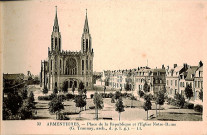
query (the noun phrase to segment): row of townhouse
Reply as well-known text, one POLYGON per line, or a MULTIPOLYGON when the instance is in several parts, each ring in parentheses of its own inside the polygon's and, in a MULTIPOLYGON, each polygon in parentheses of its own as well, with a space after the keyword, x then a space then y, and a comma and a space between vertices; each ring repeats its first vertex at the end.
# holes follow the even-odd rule
POLYGON ((137 69, 121 70, 109 71, 104 71, 104 79, 106 80, 105 83, 108 84, 109 87, 117 89, 125 89, 127 84, 129 85, 129 87, 132 91, 139 90, 144 90, 144 86, 145 82, 150 86, 149 88, 149 92, 156 94, 159 90, 163 90, 165 87, 166 83, 165 72, 166 72, 164 66, 162 68, 158 69, 159 68, 153 69, 148 68, 150 67, 138 67, 137 69))
POLYGON ((119 70, 109 71, 111 70, 104 71, 103 76, 103 80, 105 80, 105 85, 115 89, 125 89, 127 84, 127 82, 131 90, 136 91, 140 90, 144 90, 144 86, 145 82, 150 86, 149 91, 150 92, 156 95, 158 91, 163 90, 165 89, 168 96, 175 97, 173 96, 177 93, 184 95, 185 95, 184 92, 185 88, 188 84, 192 86, 193 91, 194 95, 194 100, 199 100, 198 96, 201 89, 203 89, 203 63, 200 61, 198 66, 191 66, 186 64, 186 63, 181 66, 177 66, 177 64, 174 64, 173 68, 169 68, 169 65, 165 68, 163 64, 161 68, 150 69, 149 67, 139 67, 136 69, 123 70, 119 70))
POLYGON ((198 100, 199 98, 199 93, 203 87, 203 63, 200 61, 198 65, 199 66, 191 66, 186 64, 186 63, 181 66, 177 66, 175 63, 173 68, 169 69, 169 66, 166 70, 166 88, 168 96, 174 97, 173 96, 177 93, 178 93, 185 96, 184 91, 187 85, 189 85, 192 87, 193 93, 193 100, 198 100))

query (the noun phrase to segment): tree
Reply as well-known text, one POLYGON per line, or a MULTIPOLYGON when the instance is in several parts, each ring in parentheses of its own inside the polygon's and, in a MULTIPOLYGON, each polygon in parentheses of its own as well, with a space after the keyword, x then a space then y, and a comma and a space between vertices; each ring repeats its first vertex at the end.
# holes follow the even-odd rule
POLYGON ((62 89, 64 93, 68 92, 68 84, 65 80, 63 84, 63 89, 62 89))
POLYGON ((32 109, 35 108, 33 103, 31 102, 27 99, 25 100, 24 100, 23 104, 19 110, 20 115, 20 119, 31 119, 33 115, 32 113, 32 109))
POLYGON ((58 90, 56 86, 53 91, 54 94, 57 94, 58 92, 58 90))
POLYGON ((96 116, 96 120, 98 120, 98 110, 102 109, 103 107, 103 100, 101 95, 96 92, 95 93, 93 98, 93 102, 95 106, 95 109, 96 113, 95 111, 96 116))
POLYGON ((131 90, 130 89, 130 86, 128 82, 126 82, 125 89, 127 91, 131 90))
POLYGON ((139 101, 140 99, 140 98, 144 96, 144 92, 141 90, 137 91, 137 92, 139 96, 139 101))
POLYGON ((34 104, 34 100, 35 102, 33 91, 31 91, 28 98, 28 102, 32 103, 33 104, 34 104))
POLYGON ((146 81, 145 82, 143 88, 144 92, 146 93, 150 91, 150 86, 148 85, 146 81))
POLYGON ((16 115, 19 109, 22 105, 23 101, 21 96, 18 96, 20 95, 16 92, 17 93, 9 93, 7 97, 8 98, 4 98, 5 107, 11 111, 12 115, 16 115))
POLYGON ((183 107, 185 103, 185 99, 184 96, 180 95, 182 94, 177 93, 175 96, 176 101, 176 105, 180 107, 180 108, 184 108, 183 107))
POLYGON ((104 86, 104 93, 105 95, 106 87, 106 86, 104 86))
MULTIPOLYGON (((86 100, 87 98, 87 89, 84 89, 83 92, 84 93, 84 97, 86 104, 87 104, 86 100)), ((86 105, 85 106, 85 111, 86 109, 86 105)))
POLYGON ((115 109, 119 114, 119 122, 120 120, 121 111, 122 112, 126 111, 124 109, 124 107, 123 102, 121 96, 116 103, 115 107, 116 105, 116 109, 115 109))
POLYGON ((75 88, 74 84, 73 86, 72 84, 72 91, 74 95, 75 88))
POLYGON ((145 95, 144 97, 145 101, 143 107, 145 110, 146 112, 147 110, 147 121, 148 119, 148 111, 151 110, 152 104, 151 103, 151 99, 149 95, 145 95))
POLYGON ((81 96, 83 93, 83 91, 85 87, 82 81, 79 83, 79 86, 78 91, 81 96))
POLYGON ((192 86, 188 84, 185 89, 185 93, 186 97, 189 99, 189 102, 192 96, 193 98, 193 93, 192 86))
POLYGON ((53 98, 51 102, 49 102, 48 106, 49 104, 49 112, 54 113, 56 113, 56 120, 57 118, 57 113, 61 111, 63 108, 64 110, 64 106, 62 102, 56 97, 54 98, 53 98))
POLYGON ((23 100, 27 98, 27 96, 28 92, 26 88, 22 90, 21 95, 23 100))
POLYGON ((48 89, 45 85, 43 89, 43 94, 47 94, 48 93, 48 89))
POLYGON ((116 91, 114 96, 117 101, 121 96, 121 92, 120 91, 116 91))
POLYGON ((201 89, 199 93, 199 99, 202 100, 203 103, 203 89, 201 89))
POLYGON ((80 118, 81 114, 81 108, 85 106, 86 105, 86 101, 83 99, 82 95, 79 95, 75 97, 75 99, 76 107, 80 107, 79 116, 80 118))
POLYGON ((159 113, 160 111, 160 106, 164 104, 165 101, 164 96, 164 91, 159 91, 157 95, 156 102, 155 101, 156 105, 156 117, 157 115, 157 104, 159 104, 159 113))

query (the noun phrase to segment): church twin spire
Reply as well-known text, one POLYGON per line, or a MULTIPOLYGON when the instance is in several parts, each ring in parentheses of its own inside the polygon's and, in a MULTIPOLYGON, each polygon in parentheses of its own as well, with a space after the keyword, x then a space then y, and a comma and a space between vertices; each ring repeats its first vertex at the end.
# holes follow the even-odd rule
POLYGON ((89 29, 87 16, 87 8, 86 10, 86 16, 85 21, 84 28, 83 32, 85 33, 89 33, 89 29))
POLYGON ((56 8, 56 13, 54 21, 53 31, 55 32, 59 32, 59 28, 57 14, 57 5, 56 8))
MULTIPOLYGON (((56 13, 54 21, 53 31, 55 32, 59 32, 58 18, 57 15, 57 6, 55 6, 56 8, 56 13)), ((87 14, 87 8, 86 11, 86 15, 84 27, 83 32, 85 33, 89 33, 89 28, 87 14)))

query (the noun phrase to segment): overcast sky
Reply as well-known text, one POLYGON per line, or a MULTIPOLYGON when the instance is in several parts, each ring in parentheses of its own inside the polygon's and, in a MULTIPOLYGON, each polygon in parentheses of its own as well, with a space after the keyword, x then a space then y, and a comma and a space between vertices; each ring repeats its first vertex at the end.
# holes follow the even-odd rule
POLYGON ((55 14, 55 7, 57 4, 58 10, 58 18, 60 30, 62 37, 62 46, 63 50, 79 51, 81 48, 81 39, 85 17, 85 10, 87 7, 88 15, 89 27, 92 38, 92 46, 94 49, 94 71, 97 71, 136 68, 139 66, 146 66, 148 61, 148 66, 152 68, 159 67, 163 64, 172 66, 175 63, 181 66, 184 62, 193 65, 198 65, 198 62, 204 58, 204 50, 206 50, 207 24, 207 18, 206 5, 201 1, 151 1, 133 0, 127 1, 111 0, 95 1, 80 0, 74 1, 64 1, 32 1, 10 2, 4 2, 3 7, 3 73, 25 73, 29 70, 34 74, 39 74, 40 70, 40 62, 47 58, 48 48, 50 45, 50 41, 55 14))

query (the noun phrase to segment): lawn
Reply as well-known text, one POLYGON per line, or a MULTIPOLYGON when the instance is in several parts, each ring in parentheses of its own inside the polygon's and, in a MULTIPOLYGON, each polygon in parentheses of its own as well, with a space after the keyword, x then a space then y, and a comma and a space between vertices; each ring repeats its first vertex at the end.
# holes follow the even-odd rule
MULTIPOLYGON (((156 106, 153 100, 152 103, 152 108, 149 112, 149 116, 151 115, 155 116, 153 118, 148 121, 201 121, 202 117, 201 113, 196 112, 192 109, 178 109, 177 107, 165 104, 161 106, 160 114, 157 118, 156 116, 156 106)), ((94 91, 89 91, 88 94, 88 98, 87 100, 86 111, 84 106, 80 114, 81 115, 80 119, 79 116, 80 108, 76 107, 75 104, 74 100, 70 100, 68 101, 66 100, 63 102, 64 106, 64 110, 62 110, 62 112, 67 114, 65 115, 70 118, 72 120, 94 120, 95 114, 95 109, 91 109, 88 107, 94 107, 93 100, 94 99, 89 98, 90 96, 89 95, 94 93, 94 91)), ((141 100, 134 100, 132 101, 128 98, 123 98, 123 103, 125 107, 125 111, 121 113, 121 120, 146 120, 146 111, 142 108, 144 101, 141 97, 141 100), (132 109, 131 107, 132 104, 132 109)), ((37 97, 41 95, 42 96, 43 95, 39 88, 35 88, 34 86, 30 87, 30 91, 33 91, 35 96, 37 114, 36 113, 35 119, 55 119, 55 114, 50 114, 48 108, 48 103, 51 101, 38 100, 37 97)), ((112 120, 118 120, 118 112, 115 111, 115 104, 117 103, 111 103, 111 98, 103 98, 104 104, 104 108, 101 110, 99 110, 99 118, 101 119, 108 118, 112 118, 112 120)), ((157 112, 159 113, 159 109, 157 112)), ((158 105, 157 108, 159 107, 158 105)))
POLYGON ((152 119, 152 120, 167 121, 202 121, 202 115, 199 113, 185 113, 181 112, 183 113, 177 112, 161 112, 159 116, 156 118, 152 119))

